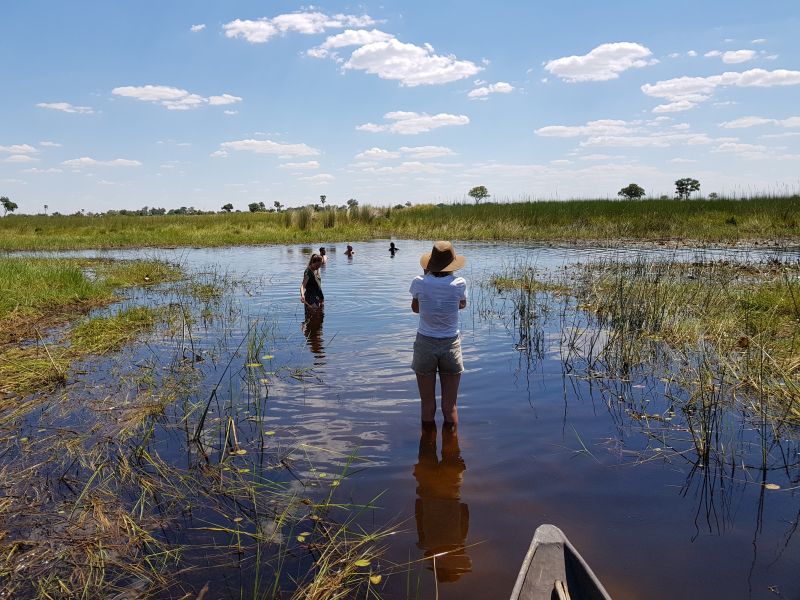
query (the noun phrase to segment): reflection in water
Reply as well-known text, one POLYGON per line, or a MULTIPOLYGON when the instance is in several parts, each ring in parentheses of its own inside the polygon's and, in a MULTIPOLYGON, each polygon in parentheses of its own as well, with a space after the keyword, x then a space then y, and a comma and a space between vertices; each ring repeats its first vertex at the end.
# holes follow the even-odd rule
MULTIPOLYGON (((305 307, 305 319, 301 326, 301 330, 306 338, 309 348, 317 359, 324 359, 325 357, 322 334, 322 328, 324 317, 324 309, 320 308, 305 307)), ((317 360, 314 365, 320 365, 324 364, 324 360, 317 360)))
POLYGON ((434 571, 438 582, 453 582, 472 570, 471 560, 466 552, 465 543, 469 526, 469 510, 467 504, 460 502, 460 489, 466 467, 460 453, 457 432, 448 426, 442 428, 442 458, 438 460, 436 440, 437 435, 436 426, 424 426, 420 437, 418 462, 414 467, 414 476, 417 482, 417 495, 415 513, 418 537, 418 547, 424 550, 424 557, 434 557, 429 568, 434 571))

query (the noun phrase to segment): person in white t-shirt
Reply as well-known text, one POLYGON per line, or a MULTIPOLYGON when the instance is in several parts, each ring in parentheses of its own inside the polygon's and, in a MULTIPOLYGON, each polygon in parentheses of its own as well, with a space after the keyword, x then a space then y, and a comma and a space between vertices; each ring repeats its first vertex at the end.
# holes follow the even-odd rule
POLYGON ((426 275, 416 277, 412 282, 409 290, 412 296, 411 310, 420 315, 417 335, 414 345, 414 354, 411 367, 416 373, 421 402, 421 419, 424 426, 435 421, 436 405, 435 392, 437 371, 439 375, 441 390, 441 408, 446 426, 454 429, 458 422, 457 397, 461 374, 464 370, 457 313, 467 305, 467 286, 465 278, 453 276, 453 272, 464 267, 466 261, 465 257, 457 255, 451 241, 439 241, 434 244, 432 251, 423 255, 419 261, 426 275))

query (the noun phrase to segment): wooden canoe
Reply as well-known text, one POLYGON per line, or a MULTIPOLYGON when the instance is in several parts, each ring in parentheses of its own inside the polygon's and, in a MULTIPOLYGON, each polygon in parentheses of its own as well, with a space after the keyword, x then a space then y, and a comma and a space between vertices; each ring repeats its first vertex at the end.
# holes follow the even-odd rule
POLYGON ((547 523, 537 528, 530 546, 522 565, 511 596, 511 600, 611 600, 609 595, 582 557, 558 527, 547 523))

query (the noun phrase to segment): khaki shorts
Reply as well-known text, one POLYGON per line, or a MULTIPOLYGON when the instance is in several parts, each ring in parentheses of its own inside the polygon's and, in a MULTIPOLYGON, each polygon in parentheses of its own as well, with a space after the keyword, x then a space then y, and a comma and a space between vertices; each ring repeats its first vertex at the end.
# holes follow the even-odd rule
POLYGON ((448 374, 452 375, 459 374, 464 371, 460 340, 459 336, 444 338, 436 338, 423 335, 418 333, 414 345, 414 353, 411 367, 418 375, 435 375, 438 369, 440 374, 448 374))

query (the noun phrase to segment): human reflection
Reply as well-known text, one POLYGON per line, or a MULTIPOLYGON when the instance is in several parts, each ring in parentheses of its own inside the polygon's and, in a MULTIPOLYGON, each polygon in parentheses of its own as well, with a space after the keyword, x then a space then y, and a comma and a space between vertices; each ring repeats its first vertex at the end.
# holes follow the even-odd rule
POLYGON ((418 547, 422 549, 426 558, 435 556, 428 567, 434 571, 438 582, 455 582, 463 575, 471 571, 471 560, 466 551, 465 544, 469 526, 469 512, 467 504, 460 502, 460 489, 466 467, 460 453, 457 432, 451 425, 444 425, 442 431, 442 456, 440 461, 437 455, 437 432, 435 424, 423 424, 419 446, 418 462, 414 467, 414 476, 417 482, 417 498, 415 504, 415 515, 418 537, 418 547))
MULTIPOLYGON (((305 319, 302 324, 301 329, 307 341, 309 348, 316 358, 321 359, 325 358, 322 334, 322 326, 324 318, 324 309, 320 307, 305 307, 305 319)), ((315 361, 315 364, 321 364, 321 361, 315 361)))

